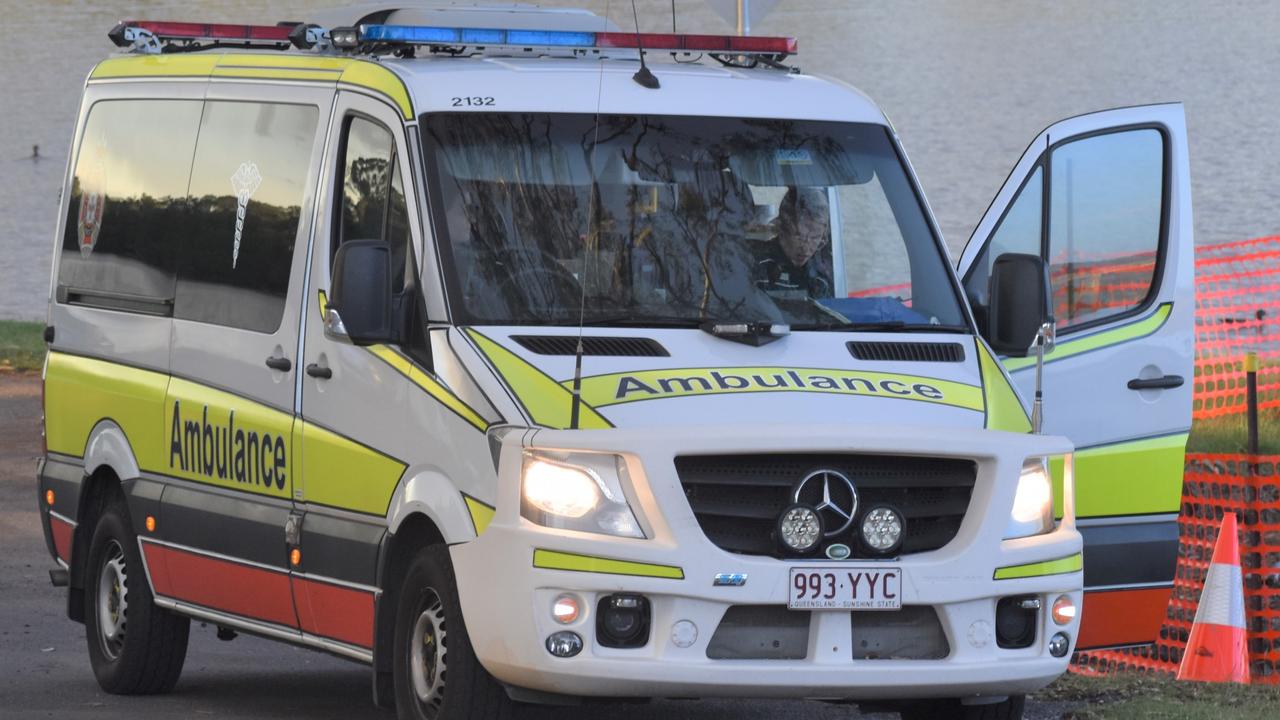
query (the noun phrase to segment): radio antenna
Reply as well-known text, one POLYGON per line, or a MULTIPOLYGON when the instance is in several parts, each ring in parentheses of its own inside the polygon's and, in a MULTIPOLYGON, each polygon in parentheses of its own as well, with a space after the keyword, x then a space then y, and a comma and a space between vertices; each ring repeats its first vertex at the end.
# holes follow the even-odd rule
POLYGON ((645 58, 645 54, 638 22, 638 15, 635 0, 631 0, 637 45, 639 54, 640 68, 633 76, 633 80, 640 85, 648 89, 660 89, 660 83, 657 77, 648 69, 645 58))
MULTIPOLYGON (((597 106, 595 116, 594 137, 588 159, 588 165, 592 180, 589 192, 587 222, 587 232, 583 239, 582 258, 582 270, 579 278, 581 287, 578 336, 575 351, 575 367, 572 391, 570 422, 569 429, 579 429, 580 420, 582 367, 584 351, 583 338, 585 322, 585 305, 589 273, 588 254, 592 240, 592 231, 595 220, 596 206, 595 158, 599 142, 604 70, 604 59, 599 59, 600 67, 597 90, 597 106)), ((610 12, 611 0, 607 0, 604 21, 607 30, 610 12)))

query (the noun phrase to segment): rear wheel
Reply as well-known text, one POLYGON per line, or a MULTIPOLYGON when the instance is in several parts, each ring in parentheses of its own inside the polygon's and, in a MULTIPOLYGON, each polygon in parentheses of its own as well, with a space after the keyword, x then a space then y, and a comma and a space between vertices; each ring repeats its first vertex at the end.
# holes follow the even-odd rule
POLYGON ((446 546, 434 545, 423 550, 411 561, 403 579, 396 613, 393 669, 397 715, 402 720, 506 720, 512 717, 516 703, 510 700, 504 688, 480 664, 474 653, 462 617, 451 563, 446 546))
POLYGON ((90 662, 97 680, 105 691, 115 694, 155 694, 171 691, 179 678, 184 664, 189 634, 189 620, 156 606, 144 572, 137 542, 131 527, 123 498, 116 497, 109 502, 97 521, 89 547, 84 613, 90 662))
POLYGON ((944 718, 953 718, 957 720, 1022 720, 1024 711, 1025 695, 1010 696, 1003 702, 979 705, 963 705, 960 700, 934 700, 911 704, 901 710, 901 720, 932 720, 944 718))

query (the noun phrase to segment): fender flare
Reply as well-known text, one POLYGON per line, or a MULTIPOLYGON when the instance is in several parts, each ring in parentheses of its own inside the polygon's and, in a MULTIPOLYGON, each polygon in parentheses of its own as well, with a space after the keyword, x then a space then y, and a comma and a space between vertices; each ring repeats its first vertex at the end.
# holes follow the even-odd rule
POLYGON ((432 468, 410 468, 392 496, 386 518, 388 534, 394 535, 407 518, 415 514, 424 515, 435 525, 446 543, 451 545, 476 539, 477 533, 462 492, 446 475, 432 468))
POLYGON ((140 471, 135 455, 124 431, 113 420, 105 419, 99 421, 90 433, 84 450, 84 473, 90 476, 103 466, 109 467, 122 482, 140 477, 140 471))

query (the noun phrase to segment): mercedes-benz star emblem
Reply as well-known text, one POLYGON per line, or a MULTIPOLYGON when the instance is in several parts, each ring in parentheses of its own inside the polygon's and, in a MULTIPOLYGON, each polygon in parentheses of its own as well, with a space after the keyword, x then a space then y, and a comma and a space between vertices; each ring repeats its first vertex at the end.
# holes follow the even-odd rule
POLYGON ((807 505, 823 516, 825 531, 823 536, 829 538, 842 534, 853 524, 858 505, 858 494, 852 481, 841 472, 830 469, 820 469, 807 474, 795 487, 792 501, 807 505))

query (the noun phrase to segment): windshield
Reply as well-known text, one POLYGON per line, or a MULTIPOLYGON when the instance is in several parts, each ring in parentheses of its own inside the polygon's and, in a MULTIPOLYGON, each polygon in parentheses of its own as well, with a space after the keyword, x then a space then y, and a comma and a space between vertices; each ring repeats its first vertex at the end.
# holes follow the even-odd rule
POLYGON ((944 260, 885 127, 871 124, 785 120, 656 116, 599 116, 588 114, 467 113, 426 115, 422 119, 437 241, 441 244, 450 301, 456 322, 485 325, 577 325, 581 314, 587 324, 681 326, 714 322, 787 324, 799 329, 871 324, 886 326, 964 326, 963 316, 944 260))

